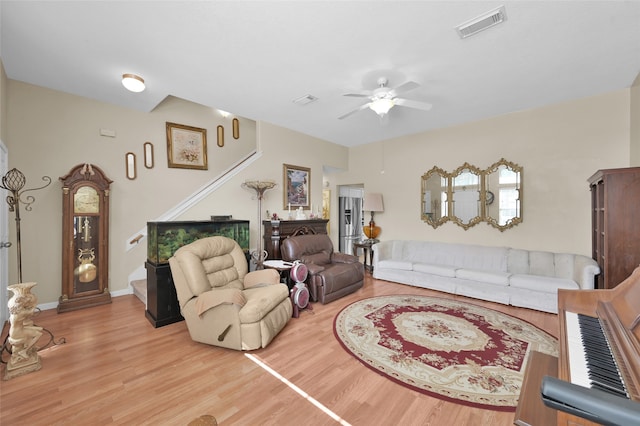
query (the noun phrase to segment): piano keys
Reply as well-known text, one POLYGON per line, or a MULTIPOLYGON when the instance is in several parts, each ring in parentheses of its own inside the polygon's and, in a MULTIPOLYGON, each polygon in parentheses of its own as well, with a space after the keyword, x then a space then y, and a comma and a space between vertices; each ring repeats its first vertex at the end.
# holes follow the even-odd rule
POLYGON ((611 393, 617 396, 629 398, 622 378, 609 344, 597 318, 565 311, 565 318, 567 325, 567 341, 570 375, 570 382, 578 385, 611 393))
MULTIPOLYGON (((543 374, 586 387, 593 387, 635 401, 640 403, 640 266, 632 274, 615 288, 600 290, 558 290, 558 300, 560 332, 559 342, 560 348, 557 360, 557 368, 548 368, 548 374, 538 371, 533 362, 528 365, 525 380, 529 389, 523 387, 514 422, 519 425, 531 425, 542 424, 542 414, 548 416, 551 409, 541 403, 540 385, 543 374), (528 410, 520 409, 524 407, 536 407, 528 410), (536 377, 528 377, 531 372, 536 377)), ((598 425, 583 418, 563 412, 557 411, 555 415, 557 426, 598 425)), ((533 356, 529 359, 540 359, 533 356)))

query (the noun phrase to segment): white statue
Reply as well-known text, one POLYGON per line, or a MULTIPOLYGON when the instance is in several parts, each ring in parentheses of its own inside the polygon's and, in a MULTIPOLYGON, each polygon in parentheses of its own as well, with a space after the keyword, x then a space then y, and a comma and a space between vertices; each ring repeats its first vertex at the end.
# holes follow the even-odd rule
POLYGON ((296 214, 296 220, 303 220, 307 219, 307 217, 303 210, 303 209, 301 206, 297 209, 296 214))
POLYGON ((37 303, 37 297, 31 293, 31 288, 37 284, 32 282, 30 283, 20 283, 9 286, 7 289, 13 292, 13 297, 9 300, 8 305, 10 316, 10 327, 8 341, 12 347, 12 355, 6 367, 4 379, 6 380, 41 368, 40 358, 37 352, 36 344, 42 334, 43 327, 35 326, 31 318, 34 313, 37 303))

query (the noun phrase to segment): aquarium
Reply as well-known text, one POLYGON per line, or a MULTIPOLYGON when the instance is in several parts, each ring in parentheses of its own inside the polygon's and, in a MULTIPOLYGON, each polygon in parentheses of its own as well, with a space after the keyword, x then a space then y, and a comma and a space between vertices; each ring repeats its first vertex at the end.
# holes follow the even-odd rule
POLYGON ((249 250, 249 220, 223 220, 221 221, 181 221, 147 222, 147 256, 149 262, 157 265, 167 263, 169 259, 177 249, 199 239, 211 236, 225 236, 234 239, 247 254, 249 250))

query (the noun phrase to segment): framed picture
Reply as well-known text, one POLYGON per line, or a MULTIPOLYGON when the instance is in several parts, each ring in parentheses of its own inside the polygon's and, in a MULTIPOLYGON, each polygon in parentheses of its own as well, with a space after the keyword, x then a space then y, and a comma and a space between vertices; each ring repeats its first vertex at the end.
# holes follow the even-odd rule
POLYGON ((283 175, 284 209, 295 209, 299 207, 306 209, 310 207, 310 194, 309 190, 310 186, 310 169, 308 168, 291 165, 287 164, 283 164, 283 175))
POLYGON ((168 168, 180 168, 208 170, 207 155, 206 129, 166 122, 167 142, 168 164, 168 168))

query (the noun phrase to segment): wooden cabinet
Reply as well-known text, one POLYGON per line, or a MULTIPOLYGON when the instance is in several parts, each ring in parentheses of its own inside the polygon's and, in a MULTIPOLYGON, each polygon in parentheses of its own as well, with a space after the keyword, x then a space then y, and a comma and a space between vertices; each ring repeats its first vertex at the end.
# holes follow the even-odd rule
POLYGON ((161 327, 184 319, 181 314, 176 292, 170 268, 169 263, 158 265, 146 261, 145 265, 147 272, 147 309, 144 315, 154 327, 161 327))
POLYGON ((275 221, 267 220, 263 221, 264 233, 263 237, 264 247, 267 252, 267 260, 276 260, 281 259, 280 246, 282 240, 293 234, 327 234, 327 227, 328 219, 312 219, 308 220, 295 220, 283 221, 285 220, 275 221))
POLYGON ((640 167, 600 170, 588 179, 591 193, 592 235, 592 256, 597 262, 601 269, 601 273, 596 278, 596 289, 609 289, 615 287, 632 273, 634 269, 640 265, 640 220, 636 217, 640 211, 640 167))

